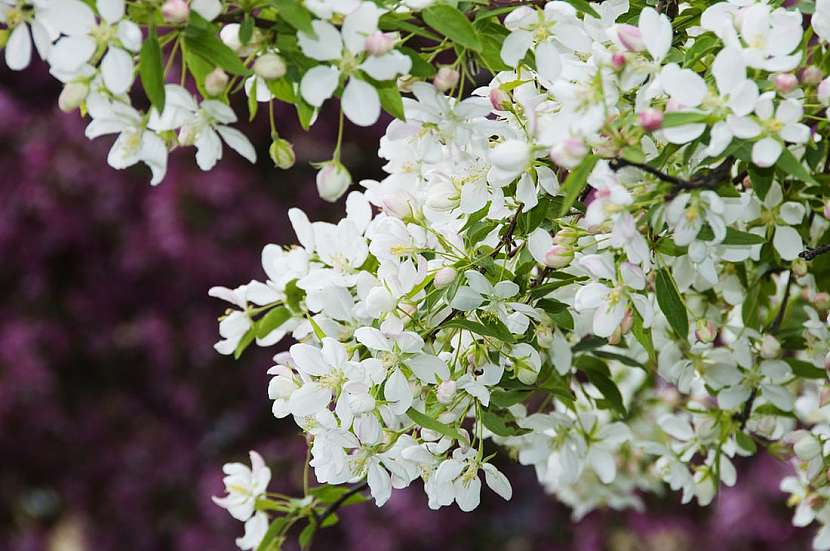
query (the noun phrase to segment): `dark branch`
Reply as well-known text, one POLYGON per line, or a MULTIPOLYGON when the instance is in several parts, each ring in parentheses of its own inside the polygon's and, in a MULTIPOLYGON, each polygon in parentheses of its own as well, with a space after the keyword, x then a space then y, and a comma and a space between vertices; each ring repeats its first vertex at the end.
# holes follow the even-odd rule
POLYGON ((791 271, 787 281, 784 294, 778 311, 774 319, 766 331, 771 334, 776 334, 780 327, 784 317, 789 299, 791 287, 791 271))
POLYGON ((809 248, 799 253, 799 257, 809 261, 815 258, 820 255, 830 252, 830 244, 826 244, 815 248, 809 248))
POLYGON ((670 197, 680 190, 709 189, 715 188, 728 177, 734 161, 731 157, 727 159, 715 168, 705 173, 697 175, 688 180, 673 176, 666 173, 647 164, 631 161, 621 158, 614 158, 609 161, 610 167, 615 171, 627 166, 637 168, 654 176, 661 180, 671 184, 675 187, 675 191, 668 196, 670 197))
POLYGON ((741 412, 738 417, 740 430, 743 431, 750 416, 758 392, 758 388, 753 388, 747 401, 745 402, 741 412))
POLYGON ((496 247, 491 254, 491 257, 495 257, 503 247, 513 244, 513 235, 515 231, 517 223, 523 207, 523 203, 519 203, 516 211, 509 224, 505 233, 496 247))
POLYGON ((368 486, 368 482, 363 482, 342 495, 328 506, 319 516, 314 516, 318 526, 321 526, 325 519, 336 512, 348 499, 366 489, 368 486))

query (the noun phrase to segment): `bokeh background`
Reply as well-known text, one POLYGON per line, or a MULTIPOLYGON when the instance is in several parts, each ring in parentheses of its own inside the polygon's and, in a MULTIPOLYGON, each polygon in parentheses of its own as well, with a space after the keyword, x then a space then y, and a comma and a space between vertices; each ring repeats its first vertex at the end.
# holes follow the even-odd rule
MULTIPOLYGON (((291 422, 273 419, 266 393, 270 352, 250 349, 239 362, 214 353, 218 317, 225 305, 206 295, 210 285, 237 285, 260 275, 259 252, 264 244, 294 242, 286 213, 291 206, 302 206, 313 219, 336 219, 341 206, 324 204, 317 196, 310 162, 327 159, 336 133, 336 113, 324 112, 310 134, 299 132, 290 113, 281 113, 278 123, 284 135, 295 143, 299 163, 289 172, 274 169, 267 158, 268 128, 242 124, 257 146, 261 161, 252 166, 229 151, 214 171, 203 173, 195 166, 191 150, 173 153, 165 182, 151 189, 145 167, 116 172, 105 163, 112 138, 87 141, 79 114, 62 114, 57 108, 58 86, 37 63, 23 73, 0 72, 0 551, 190 551, 231 550, 243 527, 211 502, 210 496, 222 494, 221 464, 246 458, 248 449, 258 449, 272 465, 274 491, 299 492, 305 444, 291 422)), ((481 509, 470 515, 451 509, 431 512, 420 487, 397 493, 381 511, 369 503, 344 510, 340 524, 321 533, 314 548, 365 551, 453 549, 667 551, 699 549, 807 549, 811 531, 793 529, 778 483, 788 467, 762 456, 743 465, 738 486, 724 490, 710 509, 679 505, 678 495, 648 498, 648 513, 598 511, 574 525, 567 509, 543 494, 529 468, 506 466, 515 490, 510 505, 485 490, 481 509)), ((344 155, 355 179, 382 176, 375 152, 383 121, 374 129, 349 128, 344 155)))

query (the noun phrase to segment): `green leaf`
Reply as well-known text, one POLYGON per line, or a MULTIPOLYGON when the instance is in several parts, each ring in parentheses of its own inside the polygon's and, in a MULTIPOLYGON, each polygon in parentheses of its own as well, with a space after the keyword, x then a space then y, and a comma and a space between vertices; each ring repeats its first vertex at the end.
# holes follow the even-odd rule
POLYGON ((309 11, 299 2, 295 0, 272 0, 272 4, 277 8, 279 16, 292 27, 300 31, 313 37, 317 37, 312 26, 312 17, 309 11))
POLYGON ((274 549, 279 549, 279 547, 274 544, 277 544, 279 538, 287 527, 288 517, 282 516, 274 519, 271 523, 263 538, 257 547, 255 551, 271 551, 274 549))
POLYGON ((154 28, 144 42, 140 51, 139 70, 140 79, 145 92, 151 103, 157 110, 160 114, 164 109, 165 97, 164 80, 162 54, 160 46, 154 28))
POLYGON ((514 342, 514 337, 503 323, 497 320, 493 320, 486 325, 475 321, 464 319, 452 319, 441 324, 441 328, 454 328, 463 329, 484 336, 495 338, 505 342, 514 342))
POLYGON ((312 541, 317 529, 317 526, 315 522, 309 522, 304 528, 301 532, 298 539, 300 546, 302 550, 308 549, 312 541))
POLYGON ((749 435, 742 431, 738 431, 735 435, 738 446, 752 454, 756 453, 757 447, 753 439, 749 435))
POLYGON ((787 174, 809 184, 818 185, 818 183, 809 173, 800 161, 785 147, 776 163, 776 167, 781 169, 787 174))
POLYGON ((751 163, 748 163, 746 168, 754 191, 763 202, 771 186, 774 176, 774 171, 772 167, 762 168, 763 167, 758 167, 751 163))
POLYGON ((394 82, 390 85, 386 86, 380 86, 376 88, 380 99, 381 104, 384 110, 395 118, 405 121, 405 114, 401 96, 395 83, 394 82))
POLYGON ((516 436, 528 433, 531 430, 518 427, 513 416, 509 411, 505 410, 494 411, 489 409, 482 409, 480 420, 485 427, 496 435, 505 437, 512 436, 516 436))
POLYGON ((392 14, 386 14, 380 18, 378 25, 380 29, 387 31, 402 31, 434 41, 441 42, 441 37, 419 26, 398 18, 392 14))
MULTIPOLYGON (((202 58, 214 66, 218 66, 233 74, 247 76, 250 72, 241 61, 237 54, 222 42, 210 28, 205 29, 200 26, 189 23, 182 34, 186 50, 202 58)), ((194 15, 191 11, 190 20, 194 20, 194 15)))
MULTIPOLYGON (((764 236, 738 230, 731 227, 727 227, 725 236, 722 245, 741 246, 748 246, 762 244, 767 242, 764 236)), ((710 241, 716 237, 710 226, 704 225, 698 235, 698 239, 705 241, 710 241)))
POLYGON ((256 116, 258 108, 257 93, 257 87, 259 79, 252 79, 252 84, 250 89, 248 93, 247 101, 247 105, 249 113, 249 122, 254 120, 256 116))
POLYGON ((428 25, 460 46, 479 52, 483 49, 481 39, 473 25, 461 11, 454 7, 444 4, 437 4, 429 7, 422 12, 422 17, 428 25))
POLYGON ((591 6, 586 0, 565 0, 575 8, 580 11, 595 18, 600 19, 601 17, 591 6))
MULTIPOLYGON (((578 369, 584 373, 588 378, 589 382, 595 386, 603 396, 609 407, 623 416, 627 414, 621 393, 614 382, 607 374, 607 367, 603 370, 584 364, 576 364, 578 369)), ((583 356, 582 358, 588 358, 583 356)))
POLYGON ((292 317, 290 310, 284 306, 278 306, 268 311, 261 319, 256 322, 256 338, 264 338, 292 317))
POLYGON ((646 328, 643 326, 644 322, 639 313, 634 309, 632 332, 635 337, 640 344, 646 351, 648 353, 649 359, 653 364, 657 361, 655 348, 653 342, 651 328, 646 328))
POLYGON ((288 79, 284 78, 279 79, 265 81, 270 92, 278 99, 286 103, 294 104, 298 100, 292 84, 288 79))
POLYGON ((597 350, 592 352, 596 356, 608 360, 614 360, 619 362, 630 367, 645 368, 642 364, 634 359, 624 355, 612 352, 597 350))
POLYGON ((416 50, 408 47, 402 47, 398 49, 404 54, 408 56, 412 62, 410 73, 414 76, 422 78, 431 78, 436 72, 435 67, 424 59, 416 50))
POLYGON ((252 326, 243 336, 239 342, 234 352, 234 359, 239 359, 247 347, 254 341, 256 334, 255 328, 252 326))
POLYGON ((702 123, 706 121, 707 115, 703 113, 689 112, 671 112, 663 114, 663 121, 661 127, 666 128, 681 126, 689 124, 702 123))
POLYGON ((243 17, 243 19, 239 29, 239 39, 241 44, 246 45, 249 43, 253 35, 254 27, 254 22, 253 18, 249 12, 246 12, 243 17))
POLYGON ((597 156, 591 154, 586 156, 574 170, 570 171, 560 190, 565 197, 558 216, 565 216, 583 191, 587 184, 587 180, 598 160, 597 156))
POLYGON ((785 358, 784 360, 789 364, 794 374, 800 378, 817 379, 824 379, 828 377, 828 375, 826 371, 815 366, 808 362, 794 358, 785 358))
POLYGON ((490 399, 490 404, 499 408, 507 408, 513 405, 524 402, 532 393, 532 390, 514 389, 516 390, 496 390, 491 392, 490 399))
POLYGON ((688 317, 686 307, 680 296, 675 282, 668 269, 664 268, 657 271, 655 283, 657 302, 672 328, 679 337, 684 340, 688 338, 689 326, 688 317))
POLYGON ((461 440, 461 436, 456 429, 448 425, 430 417, 411 407, 407 410, 406 414, 413 422, 422 427, 439 433, 452 439, 461 440))

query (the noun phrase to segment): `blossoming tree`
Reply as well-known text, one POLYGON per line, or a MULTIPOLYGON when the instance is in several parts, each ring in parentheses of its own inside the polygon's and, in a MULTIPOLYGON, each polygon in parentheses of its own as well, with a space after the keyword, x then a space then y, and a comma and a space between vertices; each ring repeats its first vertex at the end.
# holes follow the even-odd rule
POLYGON ((370 497, 381 507, 394 491, 421 479, 429 507, 477 508, 483 483, 503 499, 511 499, 511 484, 491 460, 500 456, 534 468, 540 483, 580 517, 596 507, 642 507, 641 495, 667 486, 704 506, 738 476, 733 460, 765 451, 791 460, 795 474, 780 482, 795 507, 794 525, 818 524, 815 549, 830 549, 830 388, 830 324, 830 172, 826 106, 830 103, 830 0, 791 3, 739 0, 718 3, 628 0, 527 2, 400 0, 177 0, 155 1, 5 0, 0 6, 8 67, 27 67, 34 48, 64 86, 58 105, 89 118, 88 137, 118 134, 107 161, 117 169, 144 162, 156 184, 163 179, 169 150, 195 145, 197 165, 208 171, 222 157, 223 144, 254 162, 255 150, 238 128, 230 99, 243 94, 250 119, 267 107, 273 138, 269 157, 282 169, 294 164, 293 149, 278 133, 274 104, 292 104, 303 127, 313 125, 321 106, 339 97, 341 136, 330 160, 321 164, 316 183, 322 198, 336 202, 353 185, 340 149, 344 119, 368 127, 385 111, 394 117, 377 149, 387 175, 349 192, 340 222, 312 222, 297 208, 288 212, 299 244, 262 249, 263 280, 209 292, 233 305, 220 319, 218 353, 240 356, 249 345, 273 346, 289 335, 297 342, 275 356, 268 391, 276 418, 291 417, 307 437, 315 486, 307 478, 305 496, 291 497, 267 492, 271 473, 261 456, 251 451, 251 465, 225 465, 227 495, 215 501, 245 524, 240 549, 274 550, 295 534, 306 547, 317 529, 337 522, 338 508, 370 497))

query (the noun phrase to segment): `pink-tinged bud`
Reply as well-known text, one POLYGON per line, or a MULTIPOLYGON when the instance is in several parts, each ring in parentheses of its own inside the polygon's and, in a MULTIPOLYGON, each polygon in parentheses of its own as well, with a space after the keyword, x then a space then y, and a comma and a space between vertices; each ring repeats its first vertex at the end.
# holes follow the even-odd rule
POLYGON ((801 258, 797 258, 792 262, 791 269, 794 275, 798 277, 804 277, 808 272, 808 266, 807 261, 801 258))
POLYGON ((381 56, 393 49, 396 41, 395 35, 382 32, 378 30, 368 36, 365 41, 365 48, 368 53, 373 56, 381 56))
POLYGON ((283 77, 286 73, 287 69, 286 64, 282 57, 274 53, 265 53, 257 58, 253 66, 253 70, 257 75, 266 80, 274 80, 283 77))
POLYGON ((826 219, 830 220, 830 199, 826 199, 824 200, 823 209, 823 214, 826 219))
POLYGON ((552 146, 549 155, 552 161, 558 165, 569 170, 575 168, 589 152, 587 145, 580 139, 576 138, 568 138, 552 146))
POLYGON ((626 63, 626 56, 622 53, 616 53, 612 55, 611 62, 612 66, 615 71, 621 71, 624 67, 626 63))
POLYGON ((166 0, 161 8, 161 12, 162 16, 166 22, 174 24, 180 24, 186 22, 189 16, 190 8, 185 0, 166 0))
POLYGON ((389 215, 400 219, 404 219, 412 215, 412 208, 411 204, 412 198, 408 193, 401 191, 397 191, 383 195, 382 202, 384 212, 389 215))
POLYGON ((455 381, 450 380, 448 381, 444 381, 439 384, 436 390, 436 397, 439 403, 446 405, 451 403, 457 388, 455 381))
POLYGON ((433 83, 438 90, 444 92, 453 88, 457 85, 460 79, 460 74, 455 70, 447 66, 445 66, 440 68, 433 79, 433 83))
POLYGON ((337 201, 346 191, 352 182, 351 176, 348 171, 342 164, 333 160, 325 163, 317 174, 316 181, 319 196, 326 201, 333 202, 337 201))
POLYGON ((444 288, 448 286, 454 281, 457 276, 457 272, 454 268, 450 267, 444 267, 439 270, 435 275, 433 280, 433 284, 439 289, 444 288))
POLYGON ((826 292, 820 292, 815 294, 813 298, 813 304, 817 309, 822 311, 830 309, 830 294, 826 292))
POLYGON ((205 80, 205 90, 209 96, 216 96, 222 94, 227 86, 229 81, 229 77, 225 71, 218 67, 206 75, 205 80))
POLYGON ((491 89, 489 93, 489 99, 492 106, 494 110, 505 110, 511 103, 510 99, 510 95, 505 91, 500 88, 496 87, 491 89))
POLYGON ((657 109, 651 108, 647 108, 639 113, 639 124, 645 131, 652 132, 657 130, 662 127, 663 119, 663 113, 657 109))
POLYGON ((562 228, 554 235, 553 240, 554 244, 569 246, 574 244, 577 240, 579 236, 579 232, 577 230, 570 228, 562 228))
POLYGON ((773 335, 764 335, 760 345, 760 354, 765 359, 773 359, 779 356, 781 352, 781 344, 773 335))
POLYGON ((779 73, 774 76, 773 81, 774 86, 777 91, 782 94, 788 94, 797 88, 798 84, 798 80, 796 76, 791 73, 779 73))
POLYGON ((817 97, 822 104, 826 105, 830 104, 830 76, 821 81, 817 89, 817 97))
POLYGON ((828 372, 828 376, 830 376, 830 352, 828 352, 824 360, 824 367, 827 372, 828 372))
POLYGON ((545 253, 544 260, 545 266, 552 268, 562 268, 569 265, 572 261, 574 257, 574 253, 571 248, 561 245, 554 245, 545 253))
POLYGON ((803 70, 801 74, 801 82, 806 85, 813 86, 819 84, 822 80, 824 75, 820 69, 814 65, 810 65, 803 70))
POLYGON ((714 341, 717 335, 717 328, 712 320, 699 319, 696 323, 695 335, 699 342, 708 344, 714 341))
POLYGON ((616 31, 617 37, 623 47, 632 52, 640 52, 646 49, 645 43, 643 39, 642 34, 639 28, 628 24, 618 24, 616 27, 616 31))
POLYGON ((85 100, 89 92, 89 87, 84 82, 69 82, 64 87, 58 99, 58 104, 61 111, 68 113, 78 109, 85 100))
POLYGON ((622 338, 622 332, 620 326, 618 326, 607 339, 608 344, 613 346, 617 345, 621 342, 622 338))

